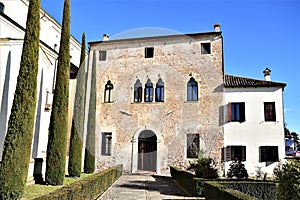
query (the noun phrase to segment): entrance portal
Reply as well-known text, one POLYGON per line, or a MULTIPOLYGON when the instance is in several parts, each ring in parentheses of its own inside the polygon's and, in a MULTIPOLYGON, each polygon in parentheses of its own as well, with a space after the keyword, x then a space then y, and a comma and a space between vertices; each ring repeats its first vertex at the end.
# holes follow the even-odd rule
POLYGON ((145 130, 141 132, 138 138, 138 170, 152 171, 156 171, 157 153, 157 138, 154 132, 150 130, 145 130))

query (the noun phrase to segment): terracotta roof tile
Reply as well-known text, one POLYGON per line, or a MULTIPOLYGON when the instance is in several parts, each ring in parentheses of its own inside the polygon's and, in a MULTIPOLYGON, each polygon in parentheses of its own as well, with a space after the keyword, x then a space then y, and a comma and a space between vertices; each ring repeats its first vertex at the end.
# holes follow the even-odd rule
POLYGON ((270 81, 260 80, 249 78, 241 77, 230 75, 225 75, 224 86, 227 87, 283 87, 283 88, 287 85, 284 83, 270 81))

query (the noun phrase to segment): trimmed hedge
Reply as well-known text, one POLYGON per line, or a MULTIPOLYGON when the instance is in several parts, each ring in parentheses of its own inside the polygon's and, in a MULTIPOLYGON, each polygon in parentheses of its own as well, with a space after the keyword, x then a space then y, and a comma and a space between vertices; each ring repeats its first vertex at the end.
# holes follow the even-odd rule
POLYGON ((243 193, 237 190, 232 190, 234 189, 227 188, 223 185, 220 184, 216 182, 215 182, 208 181, 204 183, 205 197, 206 200, 213 200, 217 199, 228 200, 254 200, 258 198, 256 198, 251 196, 243 193))
POLYGON ((122 175, 123 165, 119 165, 106 169, 90 177, 88 177, 82 180, 63 187, 49 194, 41 196, 37 198, 34 199, 36 200, 53 200, 70 199, 74 200, 89 199, 95 199, 101 195, 103 193, 122 175))
MULTIPOLYGON (((245 198, 248 199, 250 195, 259 199, 274 200, 276 199, 276 186, 275 182, 266 182, 250 180, 243 180, 229 179, 231 180, 224 179, 220 179, 210 180, 201 178, 197 178, 192 174, 186 171, 179 169, 175 167, 170 167, 171 176, 175 179, 190 193, 195 196, 203 196, 212 195, 211 192, 212 190, 218 196, 224 193, 233 192, 232 194, 228 194, 224 195, 224 200, 228 195, 232 195, 237 196, 236 192, 237 190, 239 195, 241 192, 246 195, 245 198), (207 183, 217 183, 217 188, 209 188, 213 186, 206 186, 207 183), (219 193, 217 192, 218 188, 220 189, 219 193)), ((238 195, 239 199, 243 196, 238 195)))
POLYGON ((241 191, 242 192, 245 194, 261 199, 268 200, 275 200, 277 199, 276 194, 276 184, 275 182, 271 182, 251 181, 238 181, 240 182, 235 181, 223 182, 223 181, 219 183, 221 184, 228 188, 241 191))

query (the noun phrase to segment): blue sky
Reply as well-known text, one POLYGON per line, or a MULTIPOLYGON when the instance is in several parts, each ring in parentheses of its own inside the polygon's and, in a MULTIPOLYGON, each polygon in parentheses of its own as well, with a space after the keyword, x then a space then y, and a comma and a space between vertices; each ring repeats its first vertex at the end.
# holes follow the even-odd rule
MULTIPOLYGON (((105 32, 112 37, 123 32, 139 28, 155 27, 172 30, 182 33, 212 32, 214 23, 221 23, 221 29, 224 39, 224 56, 225 72, 229 74, 259 79, 263 79, 263 70, 267 67, 271 69, 271 80, 288 83, 284 93, 285 121, 289 129, 300 134, 300 45, 300 0, 294 0, 174 0, 79 0, 71 0, 71 34, 80 42, 83 31, 86 35, 87 42, 102 40, 102 36, 105 32)), ((62 18, 63 0, 41 0, 43 8, 60 23, 62 18)))

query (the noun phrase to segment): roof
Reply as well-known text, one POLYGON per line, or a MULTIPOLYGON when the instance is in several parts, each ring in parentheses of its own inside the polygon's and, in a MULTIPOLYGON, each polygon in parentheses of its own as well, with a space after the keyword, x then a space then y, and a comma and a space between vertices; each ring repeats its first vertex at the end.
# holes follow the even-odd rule
POLYGON ((90 45, 92 45, 100 43, 104 43, 121 42, 129 42, 135 40, 145 40, 154 39, 164 38, 162 39, 171 38, 188 37, 192 37, 204 35, 220 35, 223 33, 220 31, 218 32, 201 32, 197 33, 179 34, 161 35, 152 36, 148 36, 142 37, 144 36, 138 37, 127 38, 121 39, 112 39, 104 41, 94 41, 87 43, 90 45))
POLYGON ((227 87, 280 87, 284 88, 286 85, 286 83, 276 82, 270 81, 260 80, 249 78, 242 77, 230 75, 225 75, 224 86, 227 87))

